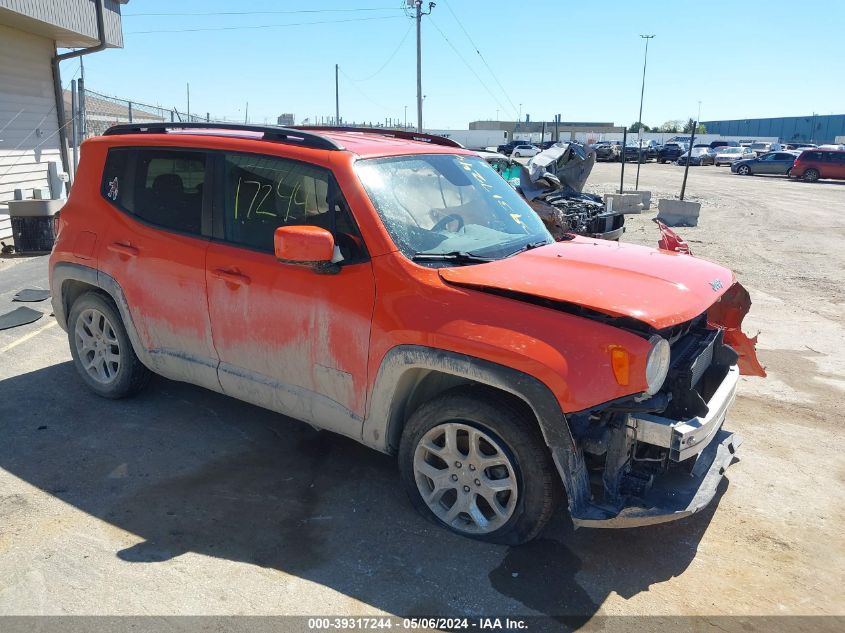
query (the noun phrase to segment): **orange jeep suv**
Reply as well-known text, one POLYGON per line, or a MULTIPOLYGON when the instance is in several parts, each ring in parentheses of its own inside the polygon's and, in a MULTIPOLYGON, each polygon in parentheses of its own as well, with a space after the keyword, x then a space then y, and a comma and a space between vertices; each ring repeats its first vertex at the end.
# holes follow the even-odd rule
POLYGON ((753 343, 738 330, 751 302, 729 269, 689 255, 575 236, 556 243, 529 205, 481 158, 448 139, 381 130, 313 129, 209 124, 118 125, 83 144, 77 177, 62 214, 49 268, 55 315, 67 332, 74 365, 89 388, 108 399, 128 396, 145 387, 152 373, 201 386, 350 437, 380 451, 397 455, 401 478, 414 505, 431 520, 467 536, 500 543, 518 544, 538 535, 564 492, 576 526, 625 527, 669 521, 696 512, 711 500, 740 439, 721 427, 735 396, 740 365, 755 366, 753 343))

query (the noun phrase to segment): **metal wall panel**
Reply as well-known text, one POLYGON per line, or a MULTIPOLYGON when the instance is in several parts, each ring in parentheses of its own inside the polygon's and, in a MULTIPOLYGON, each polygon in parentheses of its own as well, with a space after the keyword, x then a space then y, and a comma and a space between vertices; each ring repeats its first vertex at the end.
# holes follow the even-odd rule
MULTIPOLYGON (((0 0, 0 23, 56 40, 60 47, 71 47, 90 46, 97 42, 96 10, 94 0, 0 0)), ((120 10, 121 4, 115 0, 105 0, 104 5, 105 9, 104 18, 107 44, 111 46, 122 47, 123 43, 120 10)))
POLYGON ((835 142, 835 137, 845 135, 845 113, 836 115, 813 115, 798 117, 782 117, 774 118, 710 121, 703 122, 708 134, 720 134, 726 136, 740 136, 750 138, 767 137, 778 137, 782 141, 796 141, 813 142, 819 144, 835 142))

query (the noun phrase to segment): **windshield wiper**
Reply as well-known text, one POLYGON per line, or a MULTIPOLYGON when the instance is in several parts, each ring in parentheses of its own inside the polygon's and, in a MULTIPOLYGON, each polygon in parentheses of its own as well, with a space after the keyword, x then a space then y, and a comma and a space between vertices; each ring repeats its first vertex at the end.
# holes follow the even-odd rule
POLYGON ((548 245, 549 244, 548 240, 544 239, 526 244, 517 250, 512 252, 504 257, 511 257, 520 253, 537 248, 548 245))
POLYGON ((444 253, 428 252, 421 252, 415 253, 411 259, 418 262, 433 261, 452 261, 456 263, 487 263, 495 260, 483 257, 468 252, 460 251, 453 251, 444 253))

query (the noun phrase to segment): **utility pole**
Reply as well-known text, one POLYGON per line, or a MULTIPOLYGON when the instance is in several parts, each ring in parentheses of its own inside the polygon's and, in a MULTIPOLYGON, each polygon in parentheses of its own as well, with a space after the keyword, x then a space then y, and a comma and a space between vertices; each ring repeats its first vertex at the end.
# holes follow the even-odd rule
POLYGON ((407 129, 407 105, 405 105, 404 108, 404 129, 407 129))
POLYGON ((339 102, 339 85, 338 76, 339 68, 337 63, 335 66, 335 76, 336 98, 336 125, 340 127, 339 102))
POLYGON ((648 45, 650 40, 656 36, 652 34, 653 35, 640 35, 641 38, 645 39, 646 46, 645 47, 644 62, 640 105, 638 121, 638 155, 637 170, 635 186, 635 190, 638 190, 638 186, 640 167, 642 160, 642 152, 641 137, 643 124, 642 121, 642 114, 644 91, 644 87, 646 72, 648 45))
POLYGON ((190 84, 188 83, 186 84, 187 88, 187 119, 189 123, 191 120, 190 96, 190 84))
POLYGON ((248 122, 248 111, 249 105, 247 100, 245 108, 245 118, 244 123, 247 124, 248 122))
POLYGON ((428 2, 428 12, 422 12, 422 0, 415 0, 415 11, 417 43, 417 122, 418 133, 422 133, 423 129, 423 102, 421 72, 421 22, 422 16, 430 14, 435 6, 435 2, 428 2))

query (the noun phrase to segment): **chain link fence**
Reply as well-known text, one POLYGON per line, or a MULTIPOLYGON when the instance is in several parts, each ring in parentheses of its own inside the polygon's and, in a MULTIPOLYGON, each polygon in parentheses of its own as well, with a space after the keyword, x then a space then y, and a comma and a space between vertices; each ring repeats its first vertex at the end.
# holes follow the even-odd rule
MULTIPOLYGON (((167 108, 105 95, 87 89, 79 90, 77 101, 79 132, 82 139, 103 134, 110 126, 122 123, 185 122, 205 122, 217 120, 208 114, 200 115, 193 113, 189 114, 176 108, 167 108)), ((73 117, 70 91, 65 94, 65 110, 68 118, 73 117)))

